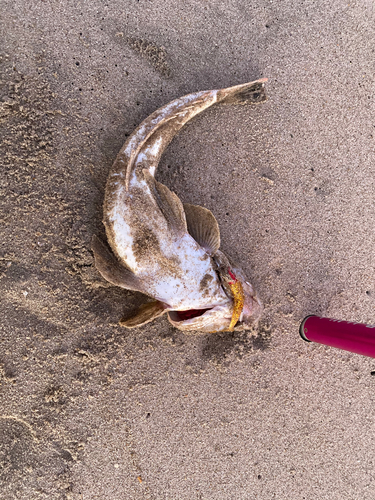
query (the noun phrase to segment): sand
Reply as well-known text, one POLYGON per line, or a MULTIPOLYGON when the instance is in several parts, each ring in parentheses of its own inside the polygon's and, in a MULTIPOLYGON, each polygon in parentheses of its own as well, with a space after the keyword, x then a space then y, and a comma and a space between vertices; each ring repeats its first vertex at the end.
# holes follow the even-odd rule
POLYGON ((374 446, 375 360, 300 340, 298 325, 307 313, 348 320, 375 323, 375 302, 374 60, 375 12, 372 2, 306 1, 171 1, 37 1, 3 0, 1 63, 2 161, 0 180, 0 499, 209 500, 371 500, 375 499, 374 446), (103 235, 102 206, 106 177, 116 154, 131 131, 156 108, 184 94, 200 90, 225 87, 268 76, 268 102, 255 106, 218 106, 197 117, 180 132, 162 159, 157 177, 187 202, 203 205, 213 211, 221 228, 222 249, 242 266, 264 301, 265 311, 258 333, 229 333, 195 336, 176 331, 164 318, 134 331, 119 327, 119 319, 143 300, 142 296, 108 285, 95 270, 89 244, 93 234, 103 235))

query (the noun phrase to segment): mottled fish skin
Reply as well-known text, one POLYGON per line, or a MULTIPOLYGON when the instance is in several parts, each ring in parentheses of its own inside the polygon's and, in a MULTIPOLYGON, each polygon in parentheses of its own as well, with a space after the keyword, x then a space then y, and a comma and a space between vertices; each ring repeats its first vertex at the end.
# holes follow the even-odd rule
MULTIPOLYGON (((185 96, 170 103, 154 112, 131 135, 118 154, 108 178, 104 204, 104 223, 109 244, 116 258, 115 267, 122 266, 125 270, 122 284, 124 288, 137 289, 163 304, 172 324, 182 330, 218 331, 227 329, 231 324, 233 313, 233 296, 221 278, 218 256, 223 254, 215 247, 211 251, 195 240, 188 232, 184 207, 176 195, 153 179, 162 153, 176 134, 186 122, 205 109, 218 102, 230 103, 261 102, 265 100, 264 85, 266 78, 257 81, 225 89, 199 92, 185 96), (203 315, 182 321, 176 311, 200 310, 207 309, 203 315), (126 276, 132 276, 131 285, 127 285, 126 276)), ((261 305, 250 285, 242 281, 242 271, 238 270, 245 296, 244 311, 249 324, 259 317, 261 305)), ((104 273, 99 263, 98 248, 93 246, 98 271, 117 286, 122 279, 111 279, 110 271, 104 273)), ((150 321, 153 313, 142 314, 150 321)), ((112 269, 109 262, 105 269, 112 269)), ((239 319, 243 321, 243 312, 239 319)))

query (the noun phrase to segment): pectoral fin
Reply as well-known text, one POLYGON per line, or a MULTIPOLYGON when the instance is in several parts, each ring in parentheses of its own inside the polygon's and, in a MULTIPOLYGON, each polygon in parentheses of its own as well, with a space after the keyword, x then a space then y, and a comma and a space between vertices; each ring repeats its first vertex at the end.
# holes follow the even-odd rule
POLYGON ((169 226, 178 233, 183 233, 187 231, 185 215, 183 205, 181 201, 176 194, 169 190, 166 186, 161 183, 157 182, 148 170, 144 169, 143 172, 145 179, 154 197, 156 202, 163 214, 169 226))
POLYGON ((154 301, 144 304, 132 315, 126 318, 124 318, 118 323, 122 326, 129 328, 133 328, 141 326, 150 322, 157 318, 166 312, 165 305, 161 302, 157 301, 154 301))
POLYGON ((99 238, 94 235, 92 239, 91 246, 94 255, 96 268, 102 276, 104 278, 111 283, 117 286, 131 290, 143 292, 142 286, 140 281, 130 269, 121 264, 111 251, 108 246, 103 243, 99 238))
POLYGON ((184 204, 183 207, 184 207, 188 231, 191 236, 196 240, 199 245, 205 249, 208 254, 213 255, 216 253, 220 246, 220 232, 218 224, 214 216, 211 211, 203 207, 189 204, 184 204))

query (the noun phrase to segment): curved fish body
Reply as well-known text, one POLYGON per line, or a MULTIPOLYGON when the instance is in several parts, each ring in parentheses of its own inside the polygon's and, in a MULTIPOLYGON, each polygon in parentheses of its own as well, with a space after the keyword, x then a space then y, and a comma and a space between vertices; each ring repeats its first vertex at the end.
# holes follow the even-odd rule
POLYGON ((210 211, 202 207, 182 203, 179 198, 164 185, 155 180, 155 173, 162 153, 176 134, 189 119, 216 103, 257 103, 266 100, 264 86, 266 78, 257 81, 225 89, 199 92, 185 96, 170 103, 151 114, 132 134, 119 152, 108 178, 104 204, 104 223, 110 249, 97 238, 93 238, 93 248, 96 266, 102 276, 115 285, 144 293, 155 300, 142 306, 135 315, 120 322, 127 327, 140 326, 167 312, 170 322, 180 329, 210 332, 249 326, 257 320, 261 311, 261 304, 250 284, 246 282, 241 270, 234 267, 220 250, 220 234, 216 219, 210 211))

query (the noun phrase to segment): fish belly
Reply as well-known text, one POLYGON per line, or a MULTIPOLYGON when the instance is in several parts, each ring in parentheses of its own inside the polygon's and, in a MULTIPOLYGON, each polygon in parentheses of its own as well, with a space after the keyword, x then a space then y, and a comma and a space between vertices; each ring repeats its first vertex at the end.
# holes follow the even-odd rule
POLYGON ((112 206, 105 222, 112 248, 119 259, 141 279, 147 294, 168 304, 171 308, 179 310, 209 307, 226 302, 227 298, 221 286, 211 260, 209 256, 187 232, 181 236, 175 235, 168 226, 164 217, 158 208, 147 186, 142 186, 142 190, 133 189, 126 191, 124 187, 119 186, 115 202, 112 206))
POLYGON ((209 256, 195 241, 187 232, 183 237, 175 240, 171 239, 160 239, 161 256, 158 266, 153 269, 152 280, 150 287, 153 291, 153 296, 166 303, 175 310, 202 309, 225 303, 228 299, 222 288, 209 256))

